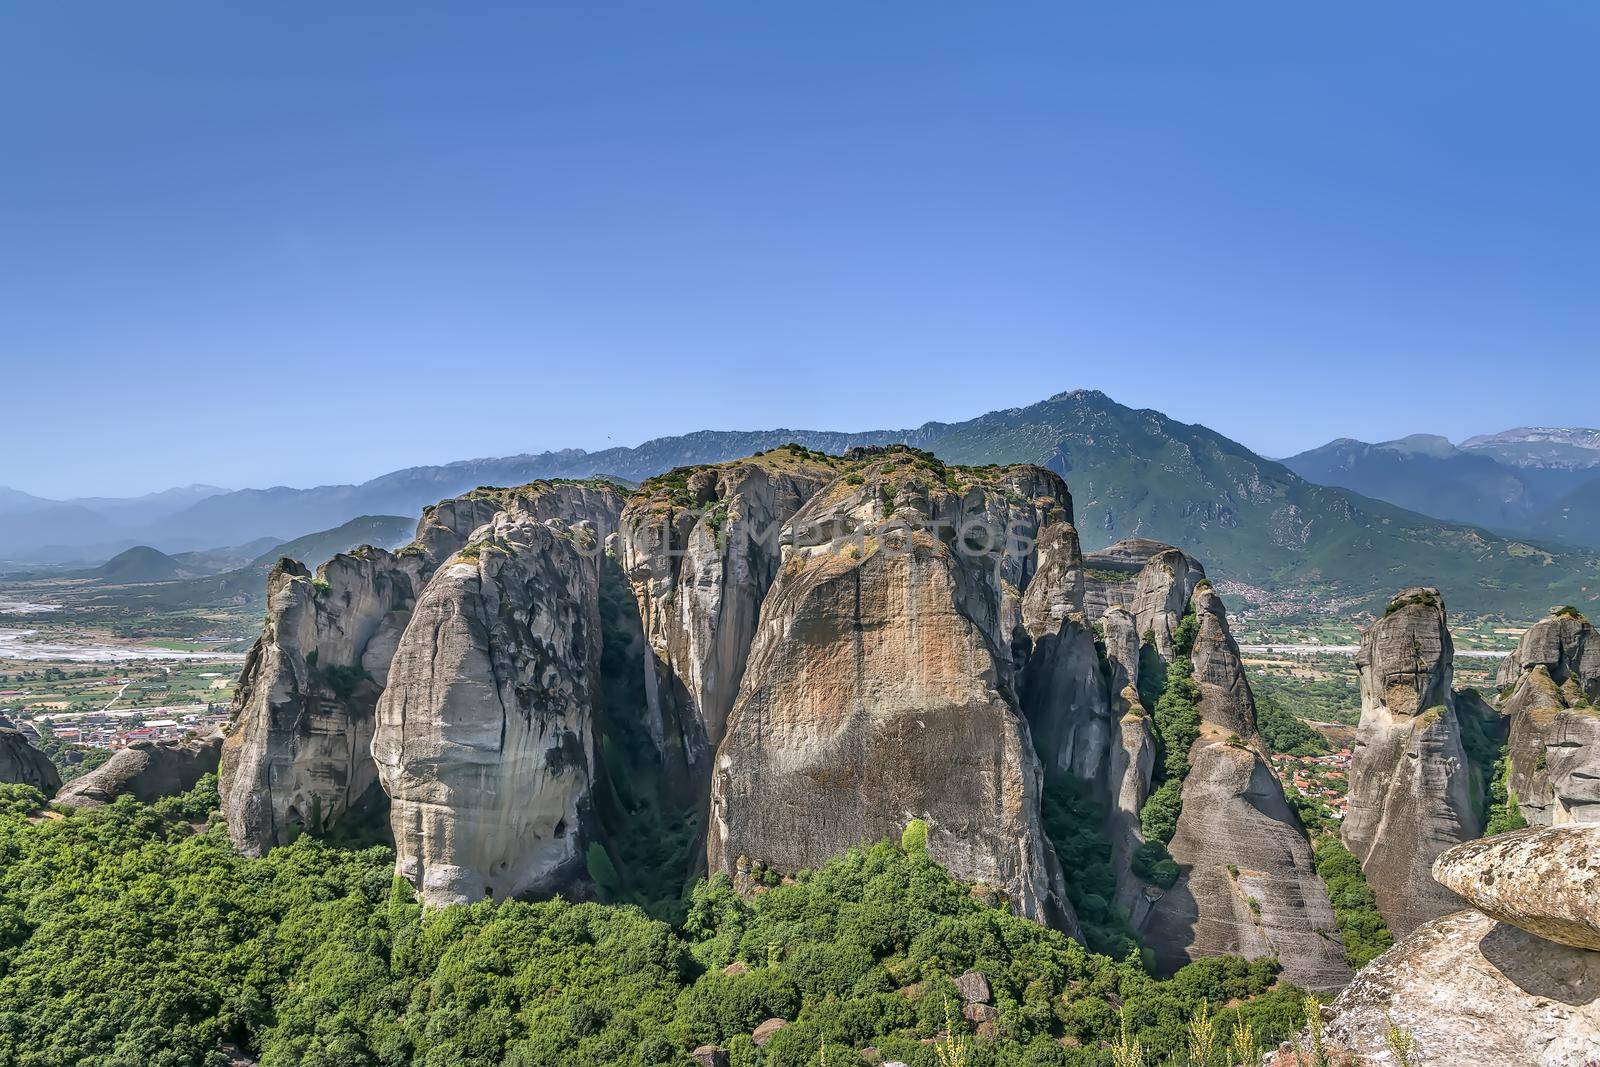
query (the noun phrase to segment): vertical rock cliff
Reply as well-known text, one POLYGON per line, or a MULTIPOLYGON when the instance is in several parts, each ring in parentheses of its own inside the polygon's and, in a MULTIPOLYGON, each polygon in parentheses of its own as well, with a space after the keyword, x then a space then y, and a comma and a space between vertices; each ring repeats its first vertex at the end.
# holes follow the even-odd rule
POLYGON ((1289 981, 1313 989, 1334 989, 1350 978, 1331 905, 1315 869, 1311 849, 1256 735, 1254 703, 1219 596, 1202 580, 1194 591, 1191 606, 1195 619, 1192 647, 1183 649, 1175 626, 1174 655, 1188 658, 1199 697, 1200 734, 1189 750, 1190 769, 1182 784, 1182 808, 1168 849, 1182 872, 1176 883, 1151 903, 1142 931, 1161 968, 1170 969, 1204 956, 1235 954, 1251 958, 1277 956, 1289 981))
POLYGON ((1414 588, 1401 591, 1380 619, 1364 633, 1357 661, 1361 682, 1362 712, 1350 765, 1348 811, 1341 830, 1341 838, 1360 863, 1377 898, 1380 913, 1398 938, 1422 923, 1459 909, 1460 901, 1431 877, 1432 865, 1441 852, 1482 834, 1481 783, 1467 757, 1452 691, 1453 649, 1442 598, 1435 588, 1414 588))
POLYGON ((230 727, 222 747, 218 784, 231 839, 245 854, 258 855, 304 832, 323 833, 353 808, 382 803, 370 754, 374 710, 394 647, 421 583, 425 562, 419 554, 398 556, 377 549, 333 557, 315 579, 297 562, 284 558, 268 574, 267 624, 247 658, 235 696, 230 727))
POLYGON ((390 804, 397 868, 431 905, 552 890, 575 878, 583 864, 582 848, 593 764, 591 729, 599 665, 599 533, 590 525, 541 520, 513 503, 443 564, 424 591, 396 651, 378 708, 372 752, 390 804))
POLYGON ((837 459, 791 446, 730 463, 675 471, 649 481, 630 499, 621 519, 622 564, 637 601, 649 651, 645 682, 648 724, 666 766, 680 781, 680 790, 702 796, 710 775, 710 762, 736 698, 762 603, 780 565, 779 535, 785 522, 836 473, 837 459))
POLYGON ((1067 771, 1102 794, 1108 790, 1115 723, 1107 673, 1083 608, 1083 561, 1077 533, 1069 521, 1047 525, 1039 532, 1037 569, 1021 599, 1021 621, 1031 645, 1022 677, 1021 707, 1030 725, 1034 744, 1047 772, 1067 771))
POLYGON ((539 482, 513 489, 481 489, 425 509, 413 544, 393 553, 368 547, 333 557, 315 577, 293 560, 281 560, 268 577, 267 623, 247 658, 236 695, 219 771, 222 807, 235 847, 255 856, 305 831, 324 832, 354 809, 381 808, 384 802, 371 754, 375 707, 388 678, 388 669, 417 598, 439 563, 463 546, 472 532, 509 506, 536 520, 561 516, 592 521, 602 533, 614 529, 623 501, 616 489, 604 483, 539 482))
POLYGON ((1536 826, 1600 822, 1600 636, 1584 616, 1572 608, 1560 608, 1525 632, 1515 653, 1502 665, 1499 680, 1505 693, 1500 712, 1510 719, 1509 785, 1527 822, 1536 826))
POLYGON ((1070 519, 1070 498, 1058 476, 1037 467, 974 469, 949 467, 913 449, 853 453, 850 468, 792 517, 786 535, 789 553, 765 602, 739 694, 715 759, 707 847, 709 869, 734 873, 745 860, 791 871, 820 864, 842 850, 899 834, 914 819, 928 823, 928 851, 960 879, 992 885, 1023 915, 1073 925, 1053 854, 1039 825, 1041 770, 1016 700, 1011 656, 1000 609, 1003 583, 1024 590, 1033 568, 1031 539, 1045 523, 1070 519))

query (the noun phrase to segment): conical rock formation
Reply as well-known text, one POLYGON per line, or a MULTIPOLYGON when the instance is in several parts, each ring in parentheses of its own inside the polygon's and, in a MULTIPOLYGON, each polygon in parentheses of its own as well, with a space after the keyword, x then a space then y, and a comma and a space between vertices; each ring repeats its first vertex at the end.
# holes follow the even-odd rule
POLYGON ((1182 786, 1182 808, 1168 849, 1182 872, 1177 882, 1151 904, 1144 926, 1145 939, 1163 969, 1173 969, 1193 959, 1211 955, 1277 956, 1289 980, 1311 989, 1335 989, 1350 978, 1331 905, 1315 868, 1311 849, 1256 736, 1254 703, 1220 599, 1208 583, 1200 582, 1191 601, 1196 623, 1189 655, 1199 693, 1200 735, 1189 751, 1190 770, 1182 786))

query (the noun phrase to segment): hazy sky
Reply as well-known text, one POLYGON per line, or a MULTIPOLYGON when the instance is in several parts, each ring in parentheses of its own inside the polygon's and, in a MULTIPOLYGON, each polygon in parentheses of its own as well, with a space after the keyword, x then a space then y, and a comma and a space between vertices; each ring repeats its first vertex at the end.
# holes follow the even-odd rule
POLYGON ((45 495, 140 492, 191 480, 234 486, 356 481, 403 465, 568 446, 599 447, 707 427, 869 428, 958 419, 1082 386, 1210 426, 1276 456, 1344 435, 1380 439, 1420 430, 1460 437, 1528 422, 1600 424, 1600 6, 1588 3, 1254 4, 614 3, 25 3, 8 4, 0 33, 0 483, 45 495))

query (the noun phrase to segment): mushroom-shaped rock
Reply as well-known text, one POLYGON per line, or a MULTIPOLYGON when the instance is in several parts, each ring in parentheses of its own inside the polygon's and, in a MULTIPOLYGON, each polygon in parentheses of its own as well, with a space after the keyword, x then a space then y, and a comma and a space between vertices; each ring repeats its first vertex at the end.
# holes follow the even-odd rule
POLYGON ((1457 846, 1436 859, 1433 869, 1435 878, 1484 913, 1550 941, 1582 949, 1600 951, 1600 825, 1567 825, 1521 830, 1457 846))
POLYGON ((1559 945, 1470 909, 1424 923, 1360 971, 1334 1002, 1325 1031, 1330 1042, 1365 1058, 1356 1062, 1390 1065, 1396 1063, 1387 1040, 1392 1028, 1410 1034, 1417 1047, 1410 1064, 1424 1067, 1590 1067, 1600 1046, 1600 953, 1559 945))
POLYGON ((757 1026, 752 1035, 752 1040, 757 1048, 763 1048, 779 1030, 784 1028, 789 1024, 786 1020, 779 1018, 769 1018, 757 1026))

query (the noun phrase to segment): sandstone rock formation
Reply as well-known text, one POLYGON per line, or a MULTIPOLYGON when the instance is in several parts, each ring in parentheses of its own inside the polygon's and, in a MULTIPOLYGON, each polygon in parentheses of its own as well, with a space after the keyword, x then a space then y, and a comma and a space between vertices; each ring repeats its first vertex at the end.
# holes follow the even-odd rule
POLYGON ((1449 847, 1482 834, 1481 782, 1464 749, 1451 685, 1453 645, 1446 623, 1444 602, 1435 588, 1402 590, 1383 617, 1364 633, 1358 659, 1363 707, 1349 774, 1349 804, 1340 836, 1366 872, 1386 924, 1399 937, 1426 921, 1459 909, 1460 901, 1431 877, 1433 861, 1449 847))
POLYGON ((1151 902, 1142 926, 1145 939, 1163 969, 1173 969, 1195 958, 1228 953, 1250 957, 1277 956, 1289 980, 1310 989, 1335 989, 1349 978, 1331 904, 1315 869, 1311 849, 1255 734, 1255 706, 1219 596, 1202 580, 1191 598, 1197 626, 1189 656, 1200 695, 1201 733, 1189 752, 1191 768, 1182 786, 1182 809, 1168 850, 1183 872, 1174 886, 1151 902))
POLYGON ((118 751, 102 765, 66 785, 56 796, 55 802, 68 807, 90 807, 108 803, 125 794, 146 803, 192 790, 202 777, 217 770, 222 741, 219 733, 207 737, 175 741, 139 741, 118 751))
POLYGON ((1499 679, 1505 695, 1500 711, 1510 719, 1509 785, 1527 822, 1534 826, 1600 822, 1600 636, 1581 613, 1565 607, 1531 627, 1502 666, 1499 679))
POLYGON ((1548 940, 1600 953, 1600 825, 1571 825, 1526 829, 1460 845, 1441 855, 1433 867, 1435 878, 1480 911, 1548 940))
POLYGON ((1409 1061, 1416 1067, 1455 1067, 1466 1064, 1493 1064, 1497 1067, 1591 1067, 1600 1048, 1600 952, 1572 944, 1600 945, 1600 871, 1595 863, 1600 828, 1570 826, 1526 830, 1456 847, 1439 858, 1434 869, 1440 878, 1490 914, 1467 909, 1427 922, 1364 968, 1334 1002, 1326 1034, 1338 1047, 1354 1054, 1362 1064, 1393 1064, 1389 1036, 1393 1029, 1406 1033, 1416 1045, 1409 1061))
POLYGON ((815 495, 791 520, 785 534, 788 556, 766 600, 739 694, 715 760, 707 848, 709 869, 733 873, 743 857, 789 871, 815 866, 853 846, 899 835, 912 819, 928 822, 928 851, 959 878, 996 887, 1023 915, 1072 925, 1054 858, 1038 822, 1042 775, 1015 697, 1008 635, 1002 631, 1002 584, 1025 589, 1033 567, 1031 544, 1004 536, 1012 526, 1034 532, 1051 521, 1070 521, 1070 497, 1058 476, 1037 467, 949 468, 923 453, 898 448, 854 455, 849 472, 815 495))
POLYGON ((33 746, 19 730, 0 727, 0 783, 29 785, 38 789, 48 797, 54 794, 61 786, 61 779, 55 766, 45 754, 33 746))
POLYGON ((219 774, 223 810, 234 845, 254 856, 304 831, 323 832, 350 812, 384 804, 371 751, 376 703, 388 679, 389 666, 421 591, 439 564, 464 545, 473 531, 510 506, 534 520, 561 518, 590 521, 602 535, 614 529, 623 504, 621 494, 607 483, 537 482, 511 489, 483 488, 425 509, 414 543, 393 553, 369 547, 338 555, 320 568, 315 579, 297 562, 282 560, 269 575, 267 623, 247 659, 236 695, 219 774))
POLYGON ((1021 621, 1032 647, 1021 680, 1021 707, 1029 723, 1035 748, 1047 773, 1065 770, 1103 794, 1107 789, 1115 726, 1107 676, 1083 607, 1083 566, 1077 533, 1069 521, 1048 525, 1039 533, 1037 570, 1020 600, 1021 621))
POLYGON ((650 480, 630 499, 621 519, 621 555, 624 572, 633 588, 651 655, 646 670, 647 722, 668 769, 679 769, 683 789, 703 793, 710 774, 710 757, 720 742, 735 699, 763 600, 780 564, 779 535, 784 523, 837 472, 838 460, 792 446, 729 463, 681 470, 650 480))
POLYGON ((1177 548, 1147 539, 1130 539, 1086 556, 1085 606, 1090 620, 1097 623, 1113 606, 1125 607, 1133 617, 1140 641, 1149 633, 1161 658, 1172 659, 1172 638, 1197 585, 1206 576, 1201 565, 1177 548))
POLYGON ((1410 1035, 1416 1044, 1412 1067, 1460 1067, 1471 1063, 1504 1067, 1589 1067, 1600 1044, 1600 953, 1555 944, 1469 909, 1427 922, 1365 967, 1335 1001, 1326 1034, 1335 1044, 1365 1058, 1363 1063, 1394 1064, 1386 1037, 1391 1025, 1410 1035))
POLYGON ((379 700, 372 753, 389 800, 398 872, 417 886, 425 903, 442 904, 550 890, 572 879, 583 865, 582 842, 593 765, 591 724, 598 670, 599 533, 587 524, 570 527, 556 519, 542 521, 514 503, 443 564, 423 592, 391 663, 388 686, 379 700))
POLYGON ((370 550, 336 556, 321 568, 316 580, 296 561, 282 559, 268 576, 267 623, 246 661, 235 697, 230 728, 223 745, 219 781, 223 812, 236 848, 256 856, 306 830, 320 834, 353 808, 375 802, 376 769, 370 755, 374 706, 426 568, 423 557, 370 550))

